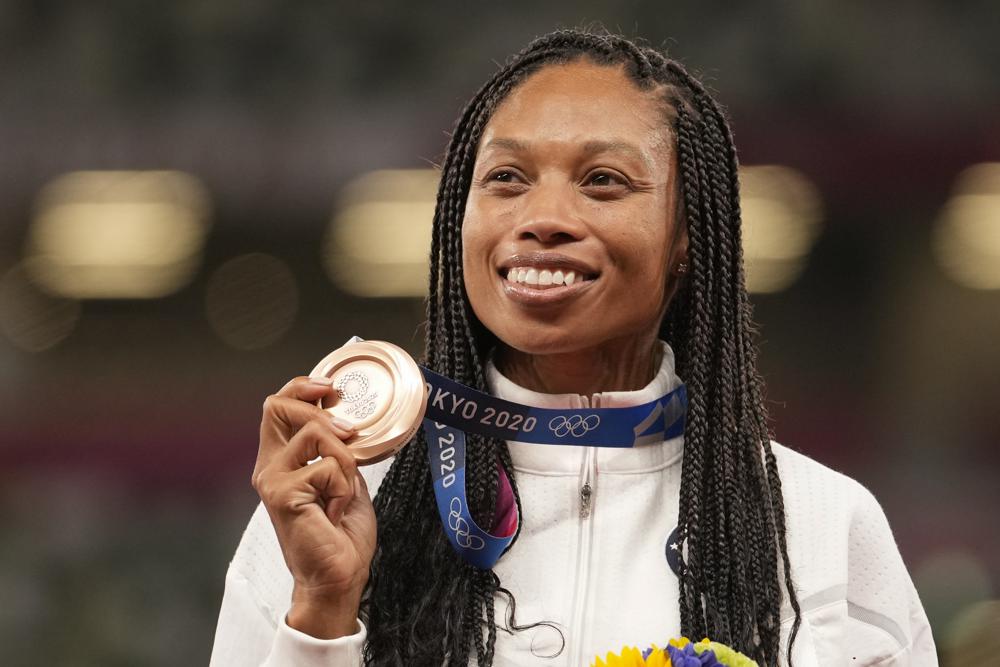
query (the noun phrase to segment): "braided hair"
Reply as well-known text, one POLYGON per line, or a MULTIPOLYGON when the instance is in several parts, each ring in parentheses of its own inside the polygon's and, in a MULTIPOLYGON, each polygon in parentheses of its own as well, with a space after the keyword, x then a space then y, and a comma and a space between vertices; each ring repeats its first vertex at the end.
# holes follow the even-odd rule
MULTIPOLYGON (((690 400, 684 443, 678 529, 685 555, 680 582, 681 631, 688 637, 710 636, 769 666, 778 663, 781 598, 785 593, 795 614, 792 642, 802 618, 790 576, 781 485, 767 427, 762 380, 756 369, 755 329, 743 277, 736 149, 723 110, 684 68, 657 51, 610 34, 563 29, 537 39, 503 66, 469 101, 458 120, 444 159, 433 225, 424 363, 430 368, 480 390, 486 390, 485 360, 497 340, 475 317, 464 288, 461 231, 479 140, 494 111, 519 83, 544 66, 587 58, 598 65, 621 66, 636 86, 662 96, 665 118, 677 148, 679 211, 688 232, 690 272, 665 314, 659 335, 674 349, 678 373, 687 383, 690 400)), ((364 660, 369 665, 467 665, 473 656, 481 667, 492 665, 497 632, 493 601, 499 594, 510 601, 508 627, 520 631, 514 620, 514 600, 494 572, 469 565, 453 551, 439 523, 430 473, 426 463, 427 442, 422 432, 396 456, 374 501, 378 524, 378 545, 362 610, 369 631, 364 660)), ((467 467, 469 507, 479 525, 492 526, 500 464, 509 478, 519 513, 522 508, 508 447, 504 441, 469 433, 467 467)))

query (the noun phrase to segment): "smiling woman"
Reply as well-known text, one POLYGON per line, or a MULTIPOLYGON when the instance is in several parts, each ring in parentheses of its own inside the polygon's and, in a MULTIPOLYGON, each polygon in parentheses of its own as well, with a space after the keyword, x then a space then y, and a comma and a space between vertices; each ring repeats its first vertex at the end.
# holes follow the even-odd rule
POLYGON ((655 92, 638 89, 622 66, 609 67, 582 60, 545 68, 528 79, 498 107, 483 134, 467 202, 462 232, 465 287, 477 319, 502 342, 495 359, 509 378, 530 389, 545 392, 590 394, 602 391, 641 389, 659 365, 658 330, 670 298, 678 285, 677 268, 685 258, 687 241, 675 212, 677 195, 674 151, 665 132, 649 130, 663 123, 663 99, 655 92))
MULTIPOLYGON (((392 459, 360 470, 345 444, 352 428, 317 408, 315 402, 335 393, 327 378, 295 378, 265 403, 254 485, 262 499, 229 570, 212 663, 216 665, 581 665, 624 644, 648 646, 682 634, 724 642, 764 665, 936 665, 928 624, 880 506, 862 486, 770 440, 742 266, 736 151, 723 112, 697 80, 661 53, 612 35, 562 30, 538 39, 510 61, 469 102, 456 127, 444 164, 434 219, 424 364, 430 370, 514 406, 566 410, 545 423, 558 437, 583 437, 607 421, 642 407, 643 419, 627 426, 629 448, 614 440, 548 446, 469 432, 464 473, 472 521, 513 539, 496 563, 473 562, 451 542, 439 518, 426 435, 420 434, 392 459), (654 426, 686 391, 689 403, 682 430, 654 426)), ((469 526, 461 505, 441 517, 470 547, 469 526)))

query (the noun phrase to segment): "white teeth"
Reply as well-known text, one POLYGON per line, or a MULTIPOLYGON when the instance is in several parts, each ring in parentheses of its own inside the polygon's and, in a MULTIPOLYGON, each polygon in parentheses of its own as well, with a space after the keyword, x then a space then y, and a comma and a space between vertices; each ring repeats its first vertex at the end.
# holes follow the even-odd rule
POLYGON ((582 276, 578 279, 575 271, 568 271, 531 268, 533 267, 513 267, 507 271, 506 279, 511 282, 543 287, 565 285, 569 286, 585 280, 582 276))

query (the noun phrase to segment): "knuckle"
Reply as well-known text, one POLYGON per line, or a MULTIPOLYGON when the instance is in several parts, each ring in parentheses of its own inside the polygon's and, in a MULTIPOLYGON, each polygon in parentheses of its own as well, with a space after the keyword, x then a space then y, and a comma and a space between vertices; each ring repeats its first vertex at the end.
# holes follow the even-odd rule
POLYGON ((299 387, 309 380, 306 376, 295 376, 288 381, 282 388, 279 393, 289 395, 295 395, 297 392, 299 387))
POLYGON ((279 397, 275 394, 269 394, 263 401, 262 411, 265 416, 270 416, 274 414, 276 410, 279 397))
POLYGON ((323 426, 318 419, 313 418, 306 422, 300 431, 305 432, 305 434, 311 438, 321 438, 324 434, 324 430, 323 426))
POLYGON ((291 489, 288 485, 283 483, 280 479, 276 479, 272 476, 263 476, 258 483, 258 493, 261 500, 264 505, 271 510, 283 511, 294 506, 294 494, 290 493, 291 489))
POLYGON ((334 457, 328 456, 323 459, 327 466, 334 475, 338 474, 343 474, 346 472, 344 466, 340 460, 334 457))
POLYGON ((258 475, 255 486, 255 489, 265 505, 273 505, 276 493, 273 481, 268 477, 264 475, 258 475))

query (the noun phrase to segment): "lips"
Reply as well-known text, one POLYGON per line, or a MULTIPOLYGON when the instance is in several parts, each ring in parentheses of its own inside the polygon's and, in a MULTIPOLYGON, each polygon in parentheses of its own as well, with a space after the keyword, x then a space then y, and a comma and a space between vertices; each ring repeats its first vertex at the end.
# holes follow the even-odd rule
POLYGON ((564 285, 571 285, 579 281, 595 280, 600 273, 583 260, 559 253, 543 252, 534 252, 513 255, 500 264, 498 271, 503 278, 511 282, 539 287, 546 287, 564 285))
POLYGON ((497 268, 507 297, 525 305, 545 305, 557 303, 570 298, 588 289, 599 276, 599 272, 588 264, 576 258, 557 253, 543 253, 539 252, 511 256, 497 268))
POLYGON ((534 266, 527 267, 513 267, 507 271, 506 279, 511 282, 528 285, 540 289, 546 289, 566 285, 572 285, 578 280, 582 281, 586 279, 583 275, 578 277, 576 272, 572 270, 552 269, 534 266))

